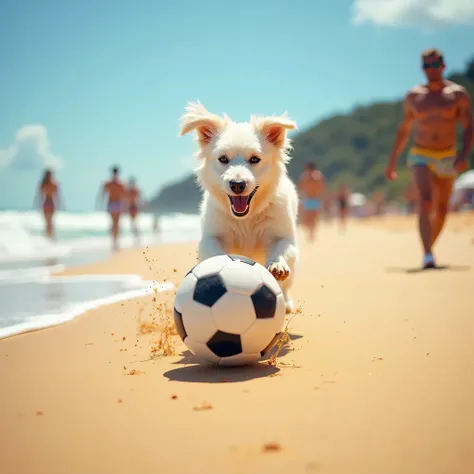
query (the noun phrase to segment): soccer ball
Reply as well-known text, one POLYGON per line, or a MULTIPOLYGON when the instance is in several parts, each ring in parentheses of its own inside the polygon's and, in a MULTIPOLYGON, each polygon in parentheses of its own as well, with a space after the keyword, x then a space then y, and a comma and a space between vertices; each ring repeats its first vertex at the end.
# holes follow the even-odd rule
POLYGON ((285 315, 285 301, 279 284, 270 272, 262 265, 246 257, 237 255, 218 255, 201 262, 191 269, 178 287, 174 304, 174 319, 179 335, 189 350, 197 357, 211 363, 223 366, 235 366, 251 364, 265 356, 278 340, 282 333, 285 315))

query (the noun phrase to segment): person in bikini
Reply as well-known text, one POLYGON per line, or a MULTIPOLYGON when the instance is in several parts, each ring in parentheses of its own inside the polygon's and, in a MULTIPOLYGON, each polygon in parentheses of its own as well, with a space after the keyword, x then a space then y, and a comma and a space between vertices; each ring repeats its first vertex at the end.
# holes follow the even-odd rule
POLYGON ((129 181, 128 190, 127 188, 128 211, 131 219, 133 232, 138 236, 138 231, 135 220, 139 211, 139 207, 140 203, 141 195, 140 191, 136 184, 135 178, 132 177, 129 181))
POLYGON ((119 222, 123 207, 124 202, 126 198, 126 188, 119 178, 119 174, 120 170, 117 166, 112 169, 112 178, 103 184, 99 193, 98 200, 103 201, 106 195, 108 195, 108 199, 107 210, 111 217, 112 223, 111 233, 112 235, 114 249, 118 249, 119 222))
POLYGON ((309 241, 314 241, 315 232, 317 227, 322 202, 322 198, 326 187, 325 182, 324 175, 317 169, 313 163, 308 163, 305 167, 305 169, 300 178, 298 186, 301 197, 301 206, 302 222, 308 232, 309 241))
POLYGON ((420 199, 418 213, 419 230, 424 251, 423 268, 436 268, 435 259, 432 252, 434 244, 443 229, 454 183, 457 174, 466 170, 473 141, 473 118, 469 94, 461 85, 444 79, 443 74, 445 64, 442 52, 433 48, 422 53, 421 57, 423 70, 428 82, 424 84, 416 86, 407 93, 403 105, 403 118, 398 128, 396 137, 386 170, 386 179, 393 180, 397 178, 395 170, 398 157, 406 146, 413 126, 416 125, 414 141, 407 158, 407 164, 412 171, 420 199), (464 127, 462 150, 457 151, 456 144, 458 121, 464 127))
POLYGON ((55 210, 60 206, 59 191, 59 184, 54 180, 52 171, 48 168, 44 173, 43 177, 38 187, 37 196, 36 201, 39 207, 42 207, 46 225, 46 236, 52 240, 54 237, 54 232, 53 217, 55 210))

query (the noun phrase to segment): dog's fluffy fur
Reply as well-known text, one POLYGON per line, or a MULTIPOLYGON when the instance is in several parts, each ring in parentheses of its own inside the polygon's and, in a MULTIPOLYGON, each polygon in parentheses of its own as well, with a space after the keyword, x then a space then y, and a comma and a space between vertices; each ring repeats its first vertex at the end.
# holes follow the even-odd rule
POLYGON ((287 312, 294 312, 294 304, 289 294, 289 288, 293 284, 298 253, 296 235, 296 223, 298 208, 298 196, 294 185, 287 175, 286 166, 290 158, 288 154, 291 148, 287 130, 296 129, 296 123, 288 118, 286 114, 279 116, 251 117, 250 122, 236 123, 226 115, 220 116, 210 113, 199 103, 190 102, 182 118, 180 136, 196 130, 199 149, 197 155, 199 164, 196 170, 197 180, 204 192, 201 208, 201 223, 202 237, 199 244, 198 261, 222 254, 238 254, 249 257, 265 266, 279 282, 285 297, 287 312), (238 193, 245 182, 245 190, 238 193))

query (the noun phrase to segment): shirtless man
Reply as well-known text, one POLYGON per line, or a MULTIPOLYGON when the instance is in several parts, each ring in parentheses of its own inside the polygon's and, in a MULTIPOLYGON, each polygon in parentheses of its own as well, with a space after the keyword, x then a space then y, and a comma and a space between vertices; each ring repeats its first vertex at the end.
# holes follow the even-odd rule
POLYGON ((301 194, 301 205, 302 221, 308 232, 309 240, 313 242, 316 226, 317 228, 322 197, 325 190, 325 180, 323 174, 317 169, 313 163, 308 163, 305 167, 305 169, 300 178, 298 186, 301 194))
POLYGON ((468 159, 473 141, 473 118, 469 95, 465 88, 442 77, 445 65, 442 53, 436 49, 429 49, 421 54, 422 67, 427 79, 427 83, 413 88, 406 96, 403 107, 404 116, 398 128, 396 138, 386 171, 386 177, 390 180, 396 179, 397 175, 395 171, 397 159, 408 142, 413 125, 416 125, 414 144, 407 159, 407 164, 412 170, 420 198, 419 213, 419 229, 424 251, 423 268, 435 268, 436 264, 432 252, 433 246, 443 227, 448 209, 454 180, 459 172, 463 172, 467 167, 468 159), (462 150, 456 151, 456 129, 459 121, 464 129, 462 150))
POLYGON ((126 197, 126 188, 119 178, 119 168, 115 166, 112 170, 112 176, 111 180, 105 182, 101 188, 98 198, 102 201, 108 193, 108 203, 107 208, 112 220, 112 226, 111 230, 114 250, 118 248, 119 221, 121 213, 123 209, 123 204, 126 197))
POLYGON ((139 210, 139 206, 141 197, 140 189, 136 186, 136 180, 132 177, 129 181, 129 184, 127 192, 128 210, 131 219, 133 232, 137 235, 138 234, 138 230, 136 226, 135 220, 139 210))

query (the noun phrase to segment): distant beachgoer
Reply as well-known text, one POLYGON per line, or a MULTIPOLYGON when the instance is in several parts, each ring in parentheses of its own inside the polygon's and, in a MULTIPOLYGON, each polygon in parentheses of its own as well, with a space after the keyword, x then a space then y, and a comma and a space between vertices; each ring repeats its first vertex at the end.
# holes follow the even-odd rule
POLYGON ((349 203, 350 196, 349 189, 344 184, 340 184, 338 188, 336 195, 336 199, 338 210, 339 219, 340 225, 340 230, 344 231, 346 227, 346 223, 350 208, 350 201, 349 203))
POLYGON ((128 211, 131 219, 133 232, 137 235, 138 231, 136 224, 136 218, 140 209, 141 199, 141 193, 138 187, 137 187, 135 178, 132 177, 129 181, 127 192, 128 211))
POLYGON ((111 217, 112 223, 111 231, 113 242, 113 248, 118 249, 119 222, 121 214, 123 210, 124 203, 127 195, 126 188, 119 178, 120 169, 117 166, 112 169, 112 178, 104 183, 99 191, 98 200, 103 201, 106 195, 108 195, 108 199, 107 210, 111 217))
POLYGON ((416 86, 408 92, 403 104, 404 115, 398 128, 392 151, 387 164, 386 173, 387 179, 392 180, 398 178, 395 170, 398 157, 408 142, 413 126, 417 125, 413 144, 406 162, 411 169, 420 195, 419 216, 419 231, 423 246, 423 268, 436 268, 435 259, 432 252, 433 247, 444 226, 449 207, 454 181, 458 173, 462 172, 468 167, 468 159, 474 138, 471 99, 465 87, 443 78, 445 66, 442 52, 434 48, 424 51, 421 56, 422 68, 427 79, 427 83, 416 86), (458 121, 463 125, 463 144, 461 150, 457 150, 457 129, 458 121))
POLYGON ((318 223, 319 215, 322 205, 322 200, 325 189, 326 188, 324 175, 319 171, 313 163, 308 163, 299 180, 298 186, 301 196, 301 206, 302 222, 308 233, 309 240, 313 241, 318 223))
POLYGON ((43 177, 38 187, 36 201, 38 207, 42 207, 46 226, 46 230, 45 235, 52 240, 54 236, 53 215, 57 208, 59 208, 60 202, 59 195, 60 197, 59 189, 59 185, 53 177, 53 172, 48 168, 44 173, 43 177))

